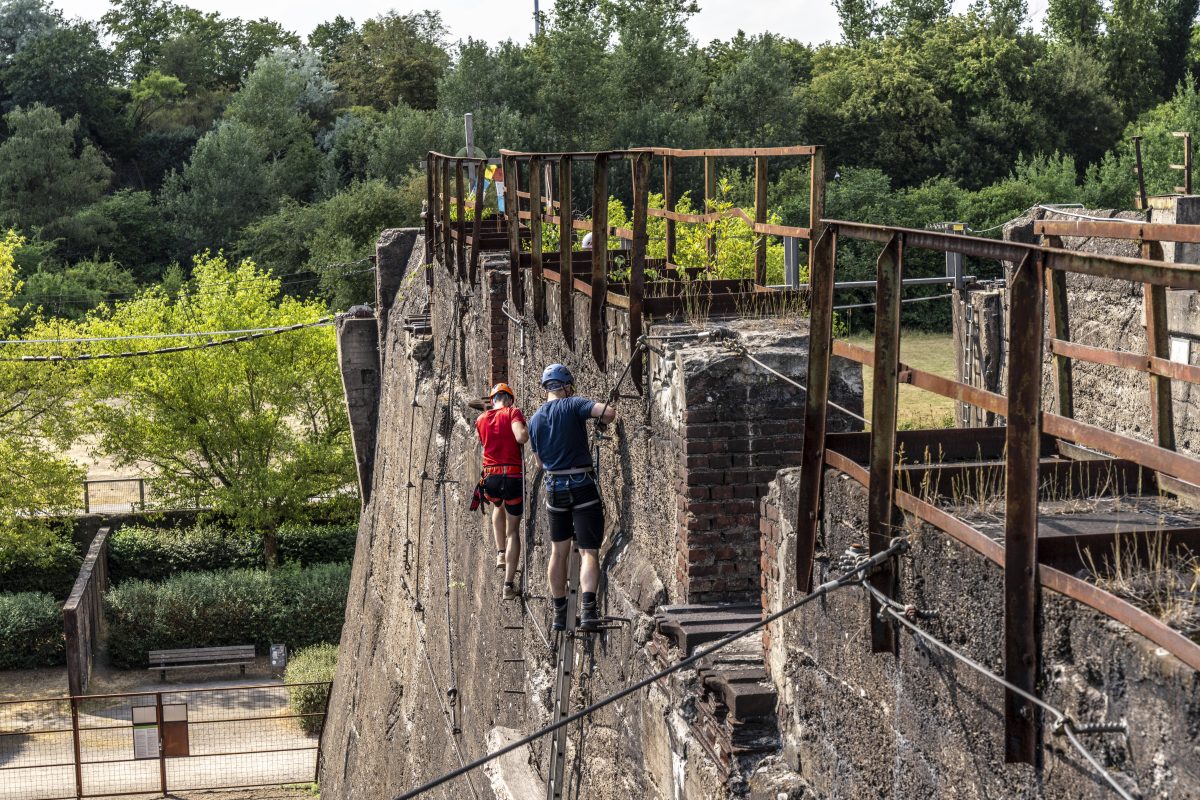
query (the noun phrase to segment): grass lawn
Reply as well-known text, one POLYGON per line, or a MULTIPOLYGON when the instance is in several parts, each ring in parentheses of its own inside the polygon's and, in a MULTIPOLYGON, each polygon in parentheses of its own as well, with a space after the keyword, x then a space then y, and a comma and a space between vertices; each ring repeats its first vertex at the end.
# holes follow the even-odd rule
MULTIPOLYGON (((954 379, 956 350, 950 333, 930 333, 914 331, 901 331, 901 361, 913 367, 954 379)), ((902 383, 899 390, 898 429, 954 427, 954 401, 902 383)), ((864 366, 865 417, 870 418, 872 403, 872 370, 864 366)), ((869 348, 873 347, 873 336, 867 333, 857 333, 848 338, 851 342, 869 348)))

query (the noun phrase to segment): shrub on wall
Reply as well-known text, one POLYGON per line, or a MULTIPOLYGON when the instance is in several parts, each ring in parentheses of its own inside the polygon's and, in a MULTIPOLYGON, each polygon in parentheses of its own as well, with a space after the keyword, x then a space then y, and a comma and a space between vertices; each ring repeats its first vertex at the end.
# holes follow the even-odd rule
MULTIPOLYGON (((295 653, 290 660, 285 672, 285 682, 289 684, 308 684, 333 681, 338 652, 338 645, 325 643, 305 648, 295 653)), ((321 714, 325 711, 328 688, 321 685, 289 686, 289 706, 293 713, 298 715, 321 714)), ((324 720, 321 716, 298 716, 297 723, 306 734, 316 733, 320 731, 324 720)))
POLYGON ((348 564, 329 564, 304 568, 286 567, 271 571, 244 569, 183 573, 159 582, 131 579, 111 589, 105 597, 105 611, 109 632, 109 658, 115 666, 125 668, 146 667, 148 650, 254 644, 264 653, 270 643, 285 643, 292 650, 317 643, 339 641, 351 568, 348 564))
MULTIPOLYGON (((114 584, 132 578, 159 580, 187 571, 263 567, 264 563, 261 533, 231 531, 214 524, 201 524, 186 528, 167 529, 132 526, 119 529, 110 538, 109 559, 110 579, 114 584)), ((353 525, 284 525, 277 532, 280 561, 305 566, 349 561, 353 557, 357 528, 353 525)))
POLYGON ((0 669, 25 669, 61 665, 65 660, 64 630, 61 605, 50 594, 43 592, 23 592, 19 593, 0 593, 0 669))

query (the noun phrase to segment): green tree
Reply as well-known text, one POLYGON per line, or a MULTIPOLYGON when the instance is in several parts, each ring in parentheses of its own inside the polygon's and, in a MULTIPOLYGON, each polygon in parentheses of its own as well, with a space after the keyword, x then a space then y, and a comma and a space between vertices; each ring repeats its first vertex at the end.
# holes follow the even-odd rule
POLYGON ((132 275, 114 262, 82 260, 64 267, 45 266, 28 275, 17 298, 20 304, 44 310, 55 318, 70 319, 82 319, 88 311, 115 296, 132 295, 138 287, 132 275))
POLYGON ((1045 21, 1046 30, 1053 39, 1063 43, 1088 46, 1095 45, 1099 38, 1104 11, 1101 0, 1049 0, 1045 21))
POLYGON ((436 84, 450 62, 444 43, 447 32, 438 13, 430 11, 400 15, 393 11, 369 20, 337 46, 329 63, 330 75, 347 94, 354 105, 369 105, 383 111, 399 101, 420 109, 431 109, 437 106, 436 84))
MULTIPOLYGON (((206 350, 95 362, 89 367, 90 424, 99 437, 99 448, 121 464, 149 463, 153 469, 156 490, 164 499, 182 502, 198 499, 242 528, 264 531, 264 548, 272 562, 277 551, 274 531, 282 521, 305 518, 311 499, 353 486, 355 473, 337 363, 335 338, 331 328, 312 328, 206 350)), ((123 336, 177 331, 246 329, 313 322, 327 313, 323 304, 298 300, 281 293, 279 281, 247 261, 232 265, 222 256, 205 255, 195 258, 192 281, 174 298, 156 290, 96 311, 73 329, 87 336, 123 336)), ((111 350, 129 350, 129 342, 112 342, 111 350)))
POLYGON ((78 144, 80 123, 77 117, 62 120, 56 110, 40 105, 27 109, 16 109, 3 117, 12 135, 0 144, 0 222, 26 230, 45 227, 52 229, 55 224, 98 199, 109 185, 112 174, 99 151, 89 143, 78 144))

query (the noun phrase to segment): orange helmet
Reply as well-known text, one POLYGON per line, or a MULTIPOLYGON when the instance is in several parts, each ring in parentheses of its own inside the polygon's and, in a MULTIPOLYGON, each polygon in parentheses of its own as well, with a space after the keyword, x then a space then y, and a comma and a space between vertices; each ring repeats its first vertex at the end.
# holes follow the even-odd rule
POLYGON ((505 383, 499 383, 494 386, 491 389, 485 396, 486 399, 491 400, 496 394, 503 393, 507 394, 515 399, 515 394, 511 388, 505 383))

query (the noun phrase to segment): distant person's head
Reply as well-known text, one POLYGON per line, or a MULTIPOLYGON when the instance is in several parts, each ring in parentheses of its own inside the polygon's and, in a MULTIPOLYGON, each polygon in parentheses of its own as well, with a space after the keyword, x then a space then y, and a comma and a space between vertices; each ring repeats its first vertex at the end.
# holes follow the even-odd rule
POLYGON ((567 396, 573 392, 573 376, 564 365, 556 363, 546 367, 542 373, 541 386, 549 395, 567 396))
POLYGON ((515 400, 515 396, 511 388, 505 383, 497 383, 489 392, 486 397, 491 403, 493 409, 512 406, 515 400))
POLYGON ((592 249, 592 233, 588 231, 584 236, 581 243, 581 249, 586 251, 592 249))

